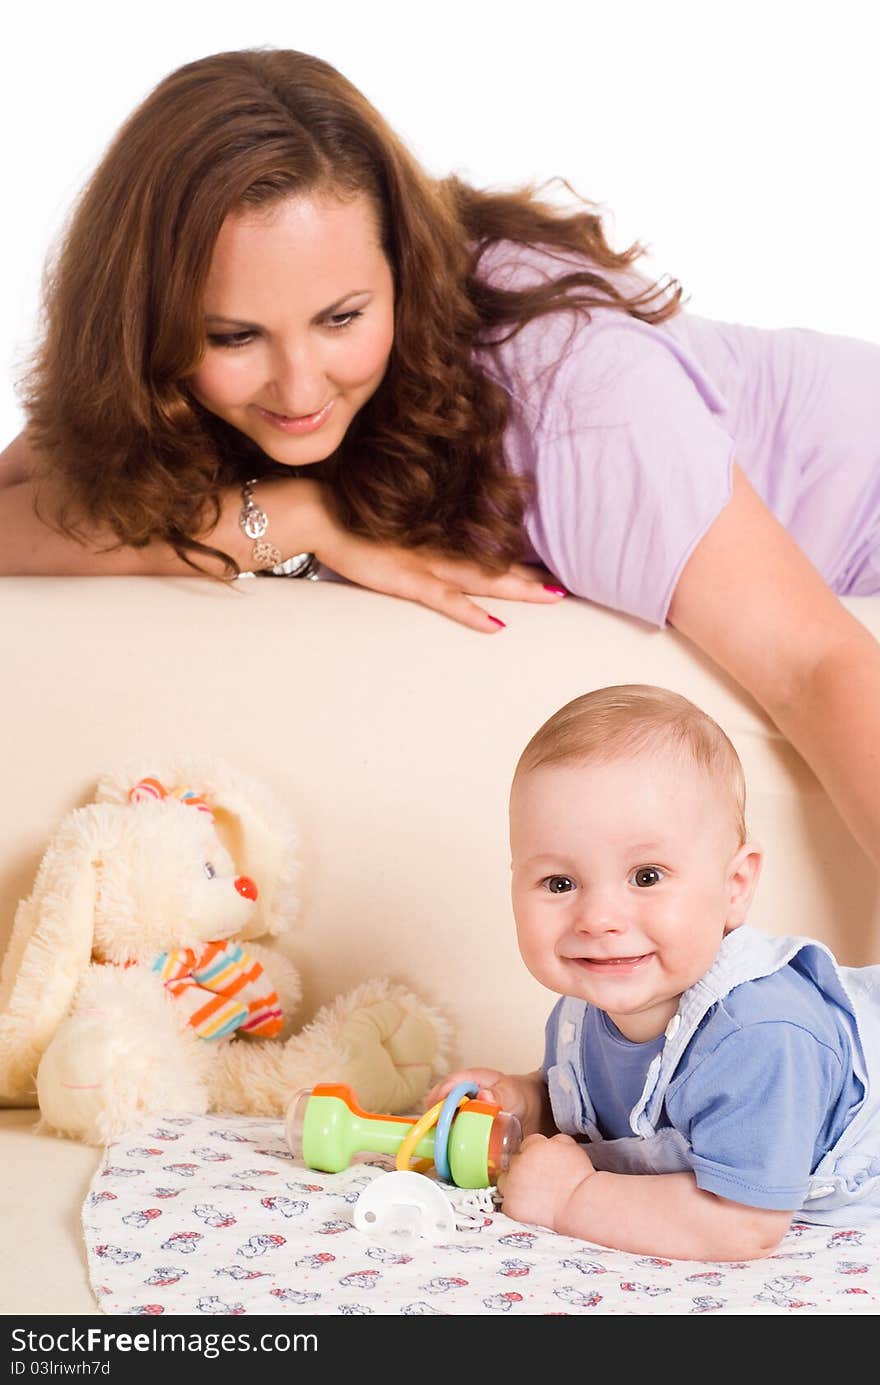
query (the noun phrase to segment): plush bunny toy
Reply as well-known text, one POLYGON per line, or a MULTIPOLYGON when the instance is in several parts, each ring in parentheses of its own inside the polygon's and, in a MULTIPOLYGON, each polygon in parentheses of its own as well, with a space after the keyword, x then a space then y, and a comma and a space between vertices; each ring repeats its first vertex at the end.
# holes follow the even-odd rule
POLYGON ((67 815, 44 856, 31 895, 20 903, 0 982, 0 1103, 28 1105, 36 1098, 48 1128, 99 1145, 154 1114, 202 1112, 281 1114, 295 1090, 323 1081, 348 1082, 369 1110, 410 1111, 445 1062, 442 1020, 409 992, 385 980, 370 981, 321 1010, 307 1029, 289 1035, 289 1017, 300 997, 299 975, 282 950, 252 943, 256 937, 287 934, 297 912, 298 836, 285 806, 220 763, 141 767, 102 779, 94 802, 67 815))

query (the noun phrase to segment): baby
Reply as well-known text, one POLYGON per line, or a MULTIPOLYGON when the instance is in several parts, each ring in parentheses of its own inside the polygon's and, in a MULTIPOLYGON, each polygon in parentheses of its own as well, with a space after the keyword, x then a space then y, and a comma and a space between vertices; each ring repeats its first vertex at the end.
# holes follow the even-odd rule
POLYGON ((518 1076, 480 1068, 455 1073, 433 1090, 431 1104, 465 1078, 520 1118, 525 1139, 498 1185, 504 1212, 514 1219, 631 1252, 698 1260, 746 1260, 774 1251, 793 1218, 832 1224, 880 1216, 880 967, 840 969, 825 946, 805 938, 769 937, 744 923, 762 865, 760 848, 745 835, 743 770, 733 745, 717 724, 686 699, 663 689, 637 685, 600 689, 563 706, 532 738, 517 764, 510 799, 513 907, 521 956, 537 980, 561 996, 547 1023, 544 1063, 539 1071, 518 1076))

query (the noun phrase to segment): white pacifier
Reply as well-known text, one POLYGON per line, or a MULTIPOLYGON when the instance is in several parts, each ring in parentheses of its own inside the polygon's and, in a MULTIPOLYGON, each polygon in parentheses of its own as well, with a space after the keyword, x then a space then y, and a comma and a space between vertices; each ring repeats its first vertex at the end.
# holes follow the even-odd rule
POLYGON ((354 1207, 353 1222, 356 1229, 369 1236, 394 1236, 404 1238, 422 1237, 435 1242, 443 1242, 455 1235, 456 1223, 452 1206, 438 1185, 422 1174, 413 1171, 395 1170, 379 1176, 363 1189, 354 1207))

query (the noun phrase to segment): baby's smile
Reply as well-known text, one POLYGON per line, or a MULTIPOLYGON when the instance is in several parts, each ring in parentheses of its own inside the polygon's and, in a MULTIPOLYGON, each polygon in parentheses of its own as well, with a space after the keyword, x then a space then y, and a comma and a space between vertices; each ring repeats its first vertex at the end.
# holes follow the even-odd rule
POLYGON ((580 969, 590 974, 614 977, 628 976, 646 965, 654 956, 653 951, 642 954, 626 956, 604 957, 591 957, 587 956, 570 958, 580 969))

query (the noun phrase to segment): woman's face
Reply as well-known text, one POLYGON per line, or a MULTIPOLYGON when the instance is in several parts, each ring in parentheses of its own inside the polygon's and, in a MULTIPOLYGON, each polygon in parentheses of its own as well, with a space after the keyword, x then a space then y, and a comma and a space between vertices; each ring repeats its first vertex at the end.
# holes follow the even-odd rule
POLYGON ((377 389, 388 363, 394 332, 393 276, 381 244, 374 204, 363 194, 344 202, 327 192, 291 197, 266 209, 246 208, 228 216, 216 241, 204 301, 205 353, 188 384, 202 405, 256 442, 274 461, 293 466, 310 465, 334 453, 356 413, 377 389))

